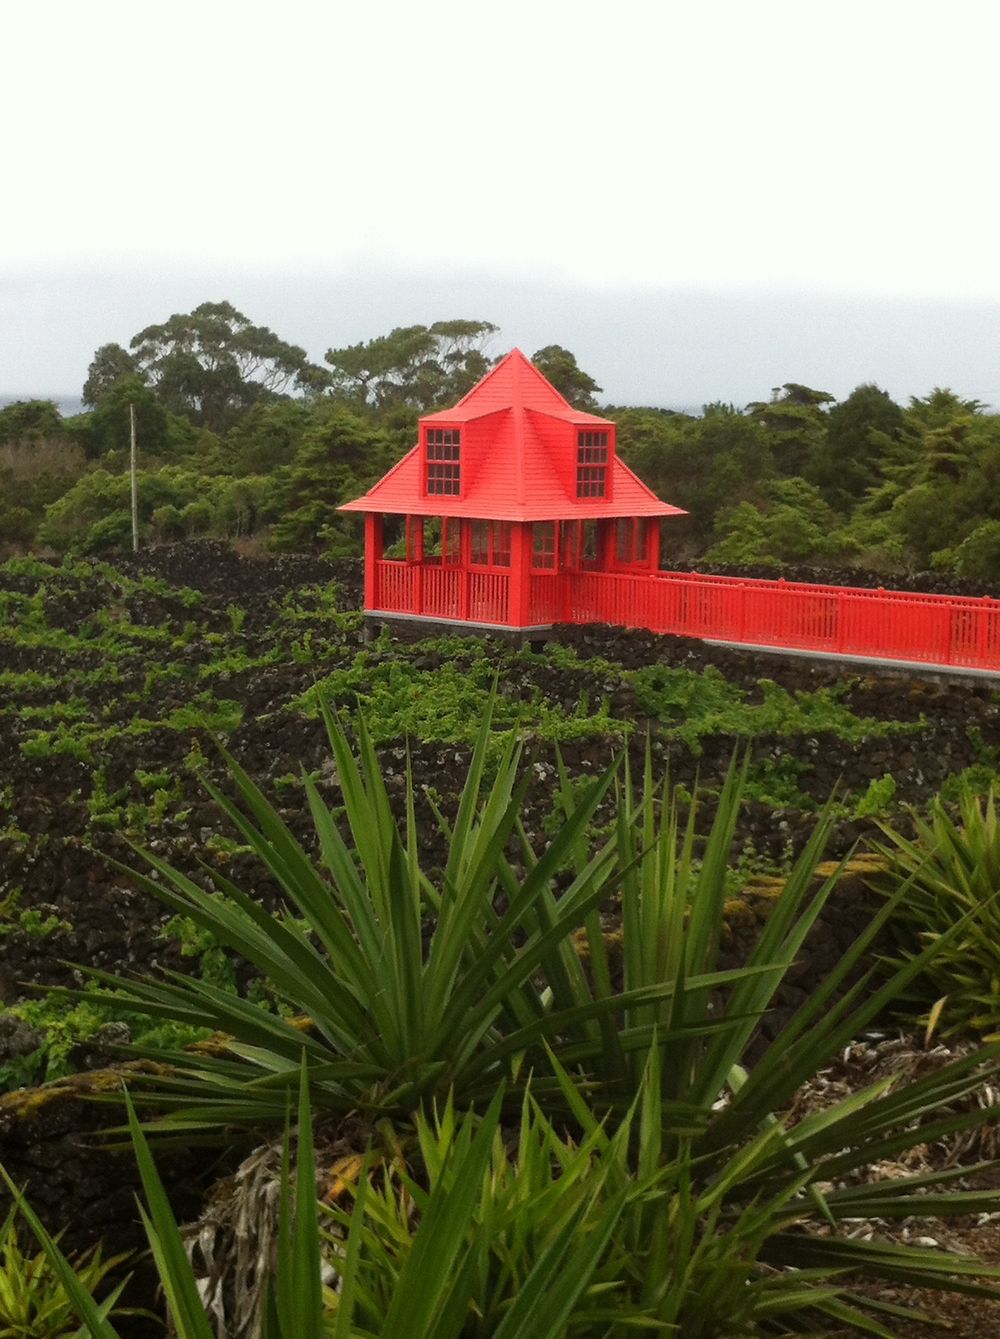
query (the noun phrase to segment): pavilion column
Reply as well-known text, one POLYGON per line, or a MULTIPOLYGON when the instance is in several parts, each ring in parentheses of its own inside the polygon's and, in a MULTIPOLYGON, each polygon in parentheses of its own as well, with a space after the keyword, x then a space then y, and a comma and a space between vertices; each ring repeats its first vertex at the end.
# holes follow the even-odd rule
POLYGON ((532 548, 532 527, 530 523, 512 523, 511 534, 510 578, 508 612, 508 622, 514 627, 527 627, 530 621, 530 583, 532 548))
POLYGON ((378 571, 377 564, 382 560, 384 548, 383 527, 383 516, 379 513, 366 512, 365 520, 365 609, 378 609, 378 571))
POLYGON ((411 613, 423 614, 424 536, 424 517, 409 516, 407 524, 411 527, 410 540, 408 544, 408 554, 412 563, 412 575, 413 607, 411 613))

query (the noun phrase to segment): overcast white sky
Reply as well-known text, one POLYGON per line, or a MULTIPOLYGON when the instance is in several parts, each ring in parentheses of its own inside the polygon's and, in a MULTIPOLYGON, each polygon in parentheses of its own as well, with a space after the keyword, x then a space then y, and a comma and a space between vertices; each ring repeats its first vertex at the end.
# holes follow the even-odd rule
POLYGON ((175 1, 168 4, 36 0, 2 7, 4 71, 0 86, 0 395, 77 391, 95 347, 209 299, 226 298, 318 358, 328 346, 373 336, 399 324, 457 316, 488 317, 503 326, 499 347, 560 342, 573 349, 613 399, 676 403, 755 398, 782 380, 806 380, 842 395, 860 380, 877 379, 896 394, 924 393, 937 381, 1000 403, 997 73, 1000 6, 975 0, 702 0, 698 3, 571 0, 404 0, 175 1))

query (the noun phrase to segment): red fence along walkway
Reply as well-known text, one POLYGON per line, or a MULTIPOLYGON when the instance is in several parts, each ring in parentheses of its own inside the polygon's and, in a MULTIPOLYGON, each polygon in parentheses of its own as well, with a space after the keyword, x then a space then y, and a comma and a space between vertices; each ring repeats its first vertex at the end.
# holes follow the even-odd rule
MULTIPOLYGON (((774 580, 754 580, 675 572, 616 574, 596 572, 532 574, 530 593, 530 625, 537 628, 560 622, 602 622, 667 634, 813 652, 1000 671, 1000 600, 806 584, 774 580)), ((510 576, 384 560, 378 563, 375 612, 397 613, 499 626, 507 624, 510 576)))

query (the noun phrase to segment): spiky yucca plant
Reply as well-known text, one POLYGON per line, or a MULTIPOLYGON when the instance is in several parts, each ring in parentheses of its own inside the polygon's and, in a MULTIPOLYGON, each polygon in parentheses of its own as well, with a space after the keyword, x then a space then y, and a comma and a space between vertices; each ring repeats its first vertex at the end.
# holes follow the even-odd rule
MULTIPOLYGON (((78 1333, 78 1318, 66 1285, 44 1250, 31 1254, 24 1249, 18 1229, 18 1209, 14 1206, 0 1227, 0 1339, 68 1339, 78 1333)), ((75 1276, 90 1295, 100 1292, 107 1279, 121 1274, 121 1267, 128 1257, 122 1254, 104 1258, 100 1245, 70 1261, 75 1276)), ((126 1280, 111 1288, 105 1288, 106 1296, 99 1305, 103 1315, 121 1314, 120 1299, 126 1280)))
MULTIPOLYGON (((421 868, 413 782, 408 778, 403 824, 397 824, 369 734, 359 719, 356 757, 340 724, 325 714, 351 840, 344 841, 335 815, 307 774, 303 777, 321 859, 314 862, 252 780, 230 759, 236 798, 208 789, 283 892, 289 909, 275 916, 217 871, 206 871, 216 888, 209 892, 152 853, 142 853, 159 878, 137 876, 146 889, 171 909, 192 919, 255 966, 287 1007, 308 1019, 308 1027, 208 983, 177 972, 160 979, 127 980, 96 971, 90 974, 114 989, 107 1000, 151 1015, 214 1029, 232 1039, 221 1054, 140 1051, 173 1067, 150 1099, 188 1129, 281 1122, 305 1047, 314 1110, 407 1116, 428 1100, 453 1095, 461 1104, 488 1103, 498 1083, 535 1070, 536 1091, 542 1091, 548 1046, 622 1084, 626 1102, 630 1077, 616 1057, 647 1045, 653 1018, 630 1024, 627 1011, 658 1004, 676 987, 651 975, 623 994, 586 975, 574 949, 573 936, 615 892, 623 875, 619 837, 611 837, 586 856, 563 888, 558 882, 584 843, 594 814, 614 785, 615 767, 583 788, 554 839, 538 853, 519 827, 527 780, 519 777, 520 748, 509 742, 489 787, 484 778, 492 724, 486 714, 453 824, 438 815, 449 858, 436 882, 421 868), (521 870, 507 857, 513 841, 521 870), (607 1045, 621 1033, 612 1057, 607 1045)), ((745 978, 746 971, 712 970, 686 983, 706 995, 745 978)))
POLYGON ((897 905, 896 922, 902 932, 901 956, 907 961, 945 934, 949 940, 927 961, 909 996, 930 1031, 949 1037, 964 1033, 995 1039, 1000 1035, 1000 821, 994 789, 983 798, 966 786, 958 796, 957 813, 938 798, 932 803, 929 818, 912 813, 913 837, 887 824, 880 825, 888 841, 882 848, 890 872, 872 880, 878 889, 890 889, 902 878, 909 879, 909 895, 897 905), (960 921, 963 927, 960 934, 951 933, 960 921))
POLYGON ((306 788, 322 860, 314 863, 252 781, 232 763, 237 800, 212 792, 295 913, 272 918, 247 894, 216 874, 214 895, 155 857, 147 889, 249 959, 311 1024, 307 1029, 189 977, 131 983, 104 977, 148 1014, 211 1025, 232 1038, 217 1055, 157 1054, 172 1067, 136 1095, 166 1111, 154 1129, 218 1131, 228 1122, 258 1127, 281 1118, 304 1052, 311 1100, 333 1118, 349 1110, 373 1123, 388 1115, 403 1129, 432 1101, 493 1110, 503 1085, 508 1119, 515 1119, 528 1079, 539 1110, 586 1140, 612 1139, 641 1096, 642 1134, 629 1139, 632 1177, 663 1186, 621 1213, 613 1233, 625 1234, 634 1266, 621 1284, 634 1313, 695 1339, 758 1331, 774 1317, 852 1324, 878 1336, 892 1333, 850 1289, 844 1275, 865 1275, 925 1286, 976 1290, 975 1274, 997 1276, 969 1260, 840 1235, 840 1220, 968 1213, 992 1204, 992 1197, 950 1190, 950 1172, 868 1183, 864 1171, 871 1164, 985 1119, 963 1102, 1000 1068, 997 1047, 970 1055, 907 1084, 884 1081, 791 1125, 783 1117, 798 1090, 887 1009, 968 924, 954 925, 884 980, 863 967, 881 931, 910 893, 911 883, 899 886, 844 958, 767 1045, 758 1026, 837 884, 814 876, 833 817, 822 813, 744 967, 721 971, 729 859, 747 768, 734 766, 717 799, 710 833, 699 840, 696 810, 654 783, 649 757, 640 786, 622 770, 612 836, 594 843, 592 818, 615 784, 615 768, 577 793, 563 776, 564 826, 546 850, 535 852, 518 824, 525 783, 517 781, 518 750, 508 747, 492 790, 485 794, 484 767, 491 723, 484 722, 454 825, 439 816, 450 851, 442 878, 435 884, 419 866, 413 783, 407 784, 404 824, 397 824, 370 740, 359 723, 357 757, 338 723, 327 717, 350 840, 307 777, 306 788), (602 928, 601 909, 620 897, 622 961, 613 961, 602 928))
MULTIPOLYGON (((290 1138, 286 1131, 281 1179, 277 1251, 267 1279, 266 1296, 257 1331, 260 1339, 382 1339, 405 1334, 408 1339, 462 1339, 479 1297, 471 1269, 479 1262, 477 1212, 485 1199, 483 1187, 495 1162, 502 1102, 499 1093, 482 1117, 467 1116, 449 1124, 445 1141, 438 1134, 438 1179, 427 1194, 419 1190, 419 1214, 408 1224, 406 1257, 392 1273, 392 1294, 374 1297, 370 1282, 385 1272, 385 1245, 369 1228, 367 1163, 358 1182, 355 1212, 347 1219, 343 1236, 325 1247, 316 1195, 316 1167, 305 1063, 299 1086, 295 1171, 290 1168, 290 1138), (323 1285, 329 1257, 340 1266, 336 1290, 323 1285)), ((590 1286, 620 1215, 625 1193, 601 1201, 596 1184, 588 1189, 587 1201, 600 1201, 586 1217, 580 1208, 562 1227, 548 1247, 528 1268, 516 1295, 507 1293, 504 1314, 491 1339, 564 1339, 566 1321, 590 1286)), ((143 1132, 129 1103, 129 1123, 146 1199, 140 1208, 173 1331, 178 1339, 217 1339, 216 1319, 207 1309, 143 1132)), ((80 1326, 73 1339, 121 1339, 110 1318, 116 1294, 100 1305, 92 1298, 92 1277, 72 1265, 4 1173, 4 1179, 35 1234, 80 1326)))

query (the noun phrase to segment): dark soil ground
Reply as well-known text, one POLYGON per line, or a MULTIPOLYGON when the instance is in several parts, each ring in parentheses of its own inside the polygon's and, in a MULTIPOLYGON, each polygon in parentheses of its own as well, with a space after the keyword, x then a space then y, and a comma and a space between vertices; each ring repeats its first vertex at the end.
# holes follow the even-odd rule
MULTIPOLYGON (((16 1090, 66 1072, 98 1070, 135 1031, 131 1020, 88 1018, 44 991, 86 983, 82 971, 241 970, 167 925, 170 916, 115 862, 136 866, 135 843, 194 872, 206 860, 266 901, 276 896, 202 787, 203 777, 225 778, 215 739, 279 800, 289 825, 308 841, 297 776, 305 767, 331 795, 335 789, 323 727, 301 699, 322 679, 336 707, 361 703, 376 732, 390 791, 402 793, 408 743, 418 793, 454 805, 467 761, 477 699, 460 696, 498 673, 504 718, 526 721, 525 761, 531 780, 524 825, 539 843, 552 830, 555 741, 572 777, 595 776, 626 743, 639 769, 648 731, 657 767, 688 788, 720 786, 742 733, 733 722, 761 719, 741 736, 751 754, 753 783, 734 852, 742 876, 779 876, 812 829, 818 808, 836 787, 841 795, 830 853, 839 857, 873 836, 876 817, 905 823, 904 805, 921 805, 964 775, 978 782, 996 774, 1000 750, 1000 705, 991 685, 842 672, 829 664, 714 648, 697 642, 601 627, 560 629, 557 642, 576 653, 521 653, 499 643, 364 644, 359 617, 361 566, 302 557, 250 561, 219 544, 168 547, 106 567, 42 570, 28 563, 0 568, 0 1000, 0 1087, 16 1090), (798 707, 795 721, 765 710, 776 688, 798 707), (455 704, 444 697, 445 672, 456 672, 455 704)), ((0 1155, 52 1226, 71 1225, 73 1242, 132 1240, 135 1220, 127 1162, 82 1144, 105 1117, 70 1085, 41 1097, 13 1095, 0 1108, 0 1155)), ((875 898, 861 877, 847 881, 788 984, 782 1007, 791 1009, 869 919, 875 898)), ((171 1180, 196 1194, 219 1170, 213 1160, 186 1153, 173 1167, 171 1180)), ((998 1332, 977 1302, 945 1300, 946 1315, 970 1314, 952 1333, 970 1336, 998 1332)), ((970 1225, 962 1240, 1000 1264, 996 1225, 970 1225)), ((733 929, 733 960, 753 925, 753 916, 733 929)), ((424 798, 429 862, 440 859, 424 798)))

